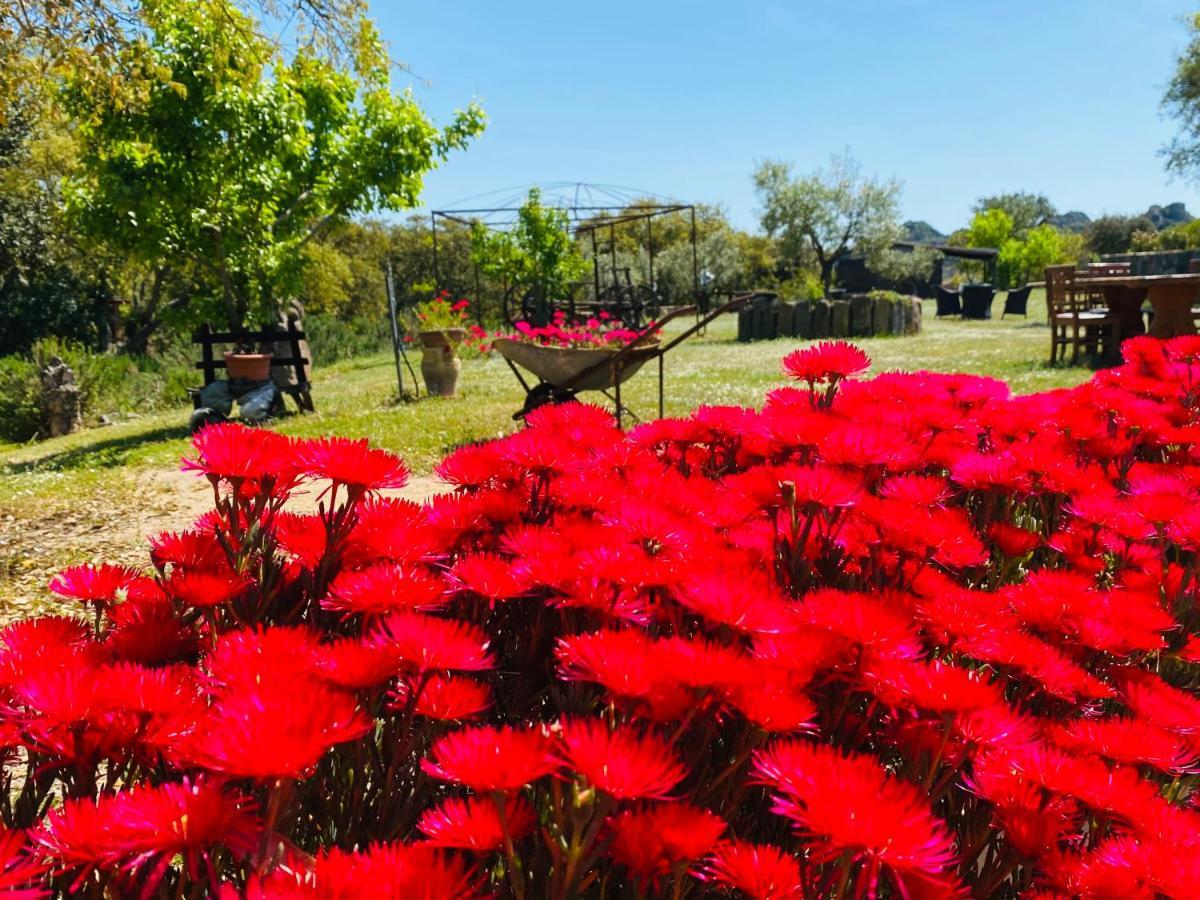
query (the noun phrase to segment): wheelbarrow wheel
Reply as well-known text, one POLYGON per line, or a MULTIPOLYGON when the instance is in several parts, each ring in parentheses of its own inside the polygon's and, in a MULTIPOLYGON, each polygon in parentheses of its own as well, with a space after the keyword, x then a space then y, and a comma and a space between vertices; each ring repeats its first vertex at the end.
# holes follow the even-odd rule
POLYGON ((568 389, 560 388, 547 382, 542 382, 528 391, 522 409, 513 415, 513 420, 520 420, 539 407, 551 404, 560 404, 578 401, 575 392, 568 389))

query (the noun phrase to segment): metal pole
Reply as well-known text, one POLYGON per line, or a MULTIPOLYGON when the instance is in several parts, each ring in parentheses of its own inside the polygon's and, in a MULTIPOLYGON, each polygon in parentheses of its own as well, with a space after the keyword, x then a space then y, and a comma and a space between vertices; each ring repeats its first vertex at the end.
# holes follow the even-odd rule
POLYGON ((389 306, 391 328, 399 397, 403 397, 403 380, 401 358, 401 339, 397 315, 397 309, 393 285, 392 267, 390 257, 388 257, 385 264, 385 289, 389 306))
POLYGON ((655 286, 654 273, 654 253, 652 229, 652 217, 646 218, 647 230, 648 268, 649 285, 652 290, 655 286))
POLYGON ((617 263, 615 237, 615 223, 610 225, 610 255, 614 281, 617 282, 617 263))
POLYGON ((701 316, 701 305, 699 293, 699 278, 697 244, 696 225, 695 208, 693 205, 690 209, 690 216, 691 224, 690 228, 692 256, 693 280, 693 301, 696 306, 697 312, 697 321, 699 321, 701 316))
POLYGON ((592 244, 595 294, 594 301, 599 304, 601 291, 600 286, 600 275, 598 257, 598 252, 596 238, 596 229, 593 227, 590 231, 592 244))
POLYGON ((439 266, 439 262, 436 221, 436 213, 431 212, 431 230, 434 280, 435 295, 439 292, 441 288, 439 266))

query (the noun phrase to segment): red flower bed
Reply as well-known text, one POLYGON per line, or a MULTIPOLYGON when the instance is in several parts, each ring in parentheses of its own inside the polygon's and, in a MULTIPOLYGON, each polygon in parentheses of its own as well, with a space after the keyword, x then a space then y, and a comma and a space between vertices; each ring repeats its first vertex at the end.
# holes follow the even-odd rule
POLYGON ((583 405, 539 408, 513 437, 456 451, 438 469, 458 489, 423 506, 375 494, 405 480, 402 462, 354 440, 299 441, 222 424, 200 433, 190 466, 213 483, 215 510, 186 530, 152 538, 152 570, 77 566, 51 585, 89 615, 25 620, 0 631, 0 717, 6 789, 0 799, 0 887, 24 893, 183 897, 865 897, 1194 897, 1200 880, 1200 815, 1194 807, 1200 728, 1197 556, 1200 542, 1200 340, 1126 342, 1127 363, 1075 389, 1014 398, 1000 381, 962 375, 890 374, 855 382, 867 361, 847 345, 815 345, 784 361, 803 386, 773 390, 762 411, 716 407, 620 433, 605 412, 583 405), (288 492, 308 483, 323 491, 319 515, 284 512, 288 492))

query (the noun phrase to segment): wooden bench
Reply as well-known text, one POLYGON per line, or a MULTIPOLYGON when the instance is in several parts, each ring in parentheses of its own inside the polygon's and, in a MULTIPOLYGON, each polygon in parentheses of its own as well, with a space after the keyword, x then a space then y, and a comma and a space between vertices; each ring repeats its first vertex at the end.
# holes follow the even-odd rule
MULTIPOLYGON (((312 361, 303 355, 301 343, 307 337, 294 318, 289 317, 286 330, 278 328, 266 328, 257 331, 223 332, 214 331, 210 325, 204 324, 192 335, 192 343, 201 346, 201 358, 194 366, 203 371, 205 387, 217 380, 217 370, 227 369, 227 361, 214 355, 214 346, 219 345, 251 345, 287 343, 291 352, 286 356, 275 355, 271 361, 271 369, 291 367, 294 373, 294 384, 279 387, 281 392, 290 394, 301 412, 314 412, 314 407, 306 368, 312 361)), ((199 396, 200 388, 189 390, 194 408, 199 408, 200 402, 199 396)))

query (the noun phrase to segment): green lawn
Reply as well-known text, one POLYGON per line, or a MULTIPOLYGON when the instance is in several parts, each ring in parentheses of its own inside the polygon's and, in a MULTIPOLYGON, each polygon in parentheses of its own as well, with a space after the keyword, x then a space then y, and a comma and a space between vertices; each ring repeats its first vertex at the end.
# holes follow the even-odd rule
MULTIPOLYGON (((0 599, 13 580, 104 551, 123 556, 124 540, 112 538, 114 524, 137 513, 171 508, 169 492, 155 478, 175 466, 187 447, 187 408, 175 409, 30 445, 0 444, 0 599)), ((275 424, 279 431, 300 437, 330 433, 364 438, 403 455, 416 473, 428 473, 439 457, 460 444, 506 434, 516 427, 510 415, 520 406, 524 393, 501 358, 465 361, 458 398, 397 403, 393 359, 385 353, 317 370, 314 394, 317 414, 289 417, 275 424)), ((922 335, 858 340, 874 361, 872 372, 921 369, 978 373, 1003 378, 1022 393, 1075 384, 1091 376, 1089 369, 1047 366, 1048 336, 1042 299, 1034 295, 1029 318, 972 322, 933 319, 933 303, 927 303, 922 335)), ((701 404, 760 404, 767 390, 783 382, 778 361, 801 343, 791 339, 745 344, 735 342, 735 318, 726 317, 667 355, 667 414, 682 414, 701 404)), ((656 367, 647 366, 626 384, 626 404, 646 417, 655 413, 657 390, 656 367)), ((135 543, 146 533, 135 525, 127 530, 135 543)))

